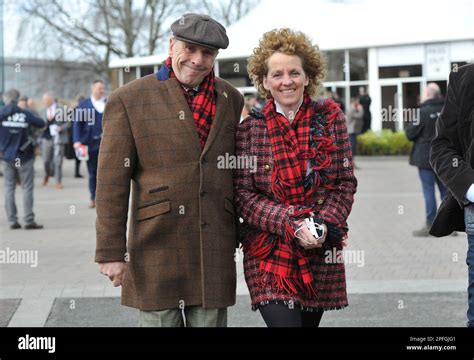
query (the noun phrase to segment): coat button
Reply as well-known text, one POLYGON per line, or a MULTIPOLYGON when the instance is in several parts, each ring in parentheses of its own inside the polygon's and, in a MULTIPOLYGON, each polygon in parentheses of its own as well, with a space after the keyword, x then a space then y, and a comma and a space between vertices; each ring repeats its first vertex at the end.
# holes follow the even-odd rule
POLYGON ((320 205, 324 203, 324 200, 322 199, 318 199, 317 203, 320 205))
POLYGON ((201 224, 201 228, 205 228, 207 225, 208 224, 204 221, 202 221, 201 224))
POLYGON ((201 197, 203 197, 208 193, 205 191, 201 191, 200 194, 201 197))
POLYGON ((264 167, 265 171, 267 171, 267 172, 271 170, 271 166, 269 164, 265 164, 264 167))

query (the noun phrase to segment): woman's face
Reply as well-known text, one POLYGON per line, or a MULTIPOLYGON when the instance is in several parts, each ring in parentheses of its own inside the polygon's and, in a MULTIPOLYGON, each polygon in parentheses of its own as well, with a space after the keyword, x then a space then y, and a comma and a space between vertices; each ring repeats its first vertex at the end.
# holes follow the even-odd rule
POLYGON ((289 55, 277 52, 267 59, 268 71, 267 76, 264 76, 263 83, 264 88, 269 91, 275 100, 283 107, 291 108, 297 106, 303 97, 305 85, 306 86, 310 83, 303 69, 301 58, 296 55, 289 55))

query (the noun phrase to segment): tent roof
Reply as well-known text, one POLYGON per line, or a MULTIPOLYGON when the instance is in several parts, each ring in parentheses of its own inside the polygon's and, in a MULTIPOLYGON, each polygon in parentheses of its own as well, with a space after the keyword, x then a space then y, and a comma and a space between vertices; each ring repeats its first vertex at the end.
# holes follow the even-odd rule
POLYGON ((474 39, 474 0, 427 1, 397 0, 261 0, 261 3, 245 16, 228 28, 230 43, 229 48, 221 51, 219 58, 236 58, 249 56, 264 32, 277 28, 287 27, 304 32, 323 50, 331 50, 388 46, 406 44, 441 42, 456 40, 474 39))

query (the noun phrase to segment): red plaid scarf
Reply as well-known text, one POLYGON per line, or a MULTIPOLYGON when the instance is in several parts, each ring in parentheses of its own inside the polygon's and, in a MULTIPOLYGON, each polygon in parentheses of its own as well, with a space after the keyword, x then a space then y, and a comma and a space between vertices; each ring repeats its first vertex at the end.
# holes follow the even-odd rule
MULTIPOLYGON (((306 251, 297 245, 294 234, 295 228, 289 223, 312 211, 312 207, 308 200, 316 187, 320 185, 319 181, 305 190, 304 183, 309 159, 318 158, 328 151, 334 151, 335 147, 329 138, 319 136, 312 139, 318 142, 317 147, 310 147, 310 129, 316 111, 310 96, 305 94, 300 108, 291 124, 284 116, 276 112, 274 100, 270 99, 261 111, 266 121, 274 159, 274 165, 272 175, 272 191, 276 200, 287 205, 293 205, 296 210, 292 213, 285 226, 285 235, 282 239, 268 233, 261 233, 251 244, 247 244, 244 249, 249 255, 260 259, 261 286, 268 284, 280 291, 288 294, 305 293, 308 298, 316 298, 313 275, 311 271, 309 257, 312 252, 306 251)), ((317 171, 329 166, 331 161, 325 161, 312 171, 317 171)), ((336 112, 329 116, 334 119, 336 112)))
MULTIPOLYGON (((199 90, 195 95, 191 94, 194 89, 187 89, 182 83, 183 92, 192 113, 196 125, 201 147, 201 151, 203 150, 209 134, 214 117, 216 113, 216 98, 214 90, 215 88, 215 75, 213 69, 203 80, 199 86, 199 90)), ((169 69, 170 73, 169 78, 177 78, 172 69, 172 61, 170 57, 164 61, 164 65, 169 69)))

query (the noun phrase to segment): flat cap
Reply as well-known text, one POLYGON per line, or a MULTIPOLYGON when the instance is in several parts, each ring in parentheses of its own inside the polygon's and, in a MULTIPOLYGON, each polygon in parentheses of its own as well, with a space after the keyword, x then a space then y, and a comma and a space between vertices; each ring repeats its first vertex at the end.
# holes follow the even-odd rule
POLYGON ((171 28, 173 34, 176 39, 190 43, 214 49, 227 49, 229 42, 224 26, 207 15, 189 13, 183 15, 181 18, 172 23, 171 28))

